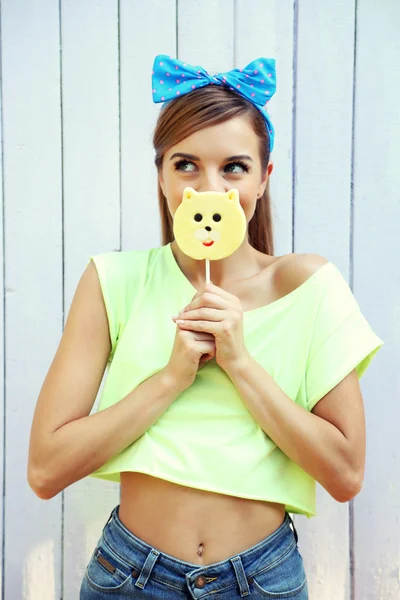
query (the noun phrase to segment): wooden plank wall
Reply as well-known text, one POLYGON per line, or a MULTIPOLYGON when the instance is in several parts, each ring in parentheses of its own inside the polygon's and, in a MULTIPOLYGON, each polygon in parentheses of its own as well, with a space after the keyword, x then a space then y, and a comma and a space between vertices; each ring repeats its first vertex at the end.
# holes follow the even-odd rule
POLYGON ((106 251, 149 248, 161 244, 151 137, 160 106, 151 103, 151 70, 155 54, 167 53, 215 72, 243 66, 258 56, 277 58, 277 92, 269 107, 276 130, 275 167, 271 181, 276 238, 276 254, 314 252, 331 259, 348 279, 367 319, 386 343, 362 381, 368 431, 367 471, 363 490, 352 503, 338 504, 318 485, 318 517, 294 517, 309 578, 310 600, 397 600, 400 596, 399 455, 395 431, 400 413, 397 363, 400 349, 399 271, 400 177, 399 172, 400 105, 400 3, 396 0, 324 0, 187 0, 119 0, 59 0, 1 0, 1 169, 0 253, 2 260, 0 319, 4 343, 0 347, 0 375, 4 399, 0 406, 0 468, 1 600, 76 600, 87 562, 112 508, 119 502, 119 486, 92 478, 78 482, 48 502, 37 499, 26 482, 29 433, 36 400, 59 341, 75 288, 90 254, 106 251))

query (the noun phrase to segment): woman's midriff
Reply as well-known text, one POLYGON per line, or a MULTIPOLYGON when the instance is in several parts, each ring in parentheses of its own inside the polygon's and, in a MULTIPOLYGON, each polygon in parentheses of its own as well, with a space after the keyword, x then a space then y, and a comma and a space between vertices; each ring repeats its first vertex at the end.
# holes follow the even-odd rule
POLYGON ((285 515, 285 506, 281 504, 247 499, 195 489, 137 472, 122 472, 121 477, 121 494, 119 512, 119 517, 124 526, 139 538, 156 549, 183 561, 203 566, 218 562, 244 551, 258 543, 277 529, 283 522, 285 515))

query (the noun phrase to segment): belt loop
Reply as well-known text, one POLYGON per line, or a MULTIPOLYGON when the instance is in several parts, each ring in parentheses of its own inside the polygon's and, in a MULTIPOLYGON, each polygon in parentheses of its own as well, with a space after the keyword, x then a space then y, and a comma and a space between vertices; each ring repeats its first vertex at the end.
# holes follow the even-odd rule
POLYGON ((107 526, 111 520, 113 516, 114 512, 116 509, 116 507, 114 507, 111 511, 110 515, 106 523, 103 528, 103 532, 104 530, 107 526))
POLYGON ((244 570, 244 569, 240 554, 230 559, 232 565, 234 569, 236 577, 240 592, 241 597, 247 596, 250 594, 249 581, 244 570))
POLYGON ((145 587, 153 569, 154 565, 161 555, 161 553, 152 547, 143 565, 139 575, 135 583, 135 585, 143 590, 145 587))
POLYGON ((287 513, 290 523, 292 524, 294 536, 295 536, 296 544, 298 543, 298 535, 293 521, 289 513, 287 513))

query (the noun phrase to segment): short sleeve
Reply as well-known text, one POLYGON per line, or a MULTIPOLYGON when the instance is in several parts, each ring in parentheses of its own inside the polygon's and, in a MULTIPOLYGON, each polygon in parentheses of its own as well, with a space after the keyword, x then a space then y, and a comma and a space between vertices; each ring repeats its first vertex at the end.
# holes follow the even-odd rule
POLYGON ((360 307, 345 278, 333 263, 329 263, 329 267, 326 271, 323 279, 317 306, 306 369, 307 408, 310 412, 319 400, 323 397, 355 368, 360 379, 365 372, 378 350, 384 343, 373 330, 361 311, 360 307))
POLYGON ((121 330, 121 326, 125 320, 125 293, 123 272, 121 268, 120 259, 121 253, 116 251, 91 256, 87 264, 89 264, 92 259, 97 271, 102 293, 107 315, 111 344, 111 351, 108 360, 109 364, 112 361, 120 335, 121 330))

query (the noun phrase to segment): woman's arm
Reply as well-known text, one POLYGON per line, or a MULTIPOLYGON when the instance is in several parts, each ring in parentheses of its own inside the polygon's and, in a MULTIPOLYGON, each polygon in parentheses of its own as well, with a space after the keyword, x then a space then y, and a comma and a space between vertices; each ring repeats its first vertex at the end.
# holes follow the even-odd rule
POLYGON ((161 416, 181 392, 175 380, 165 368, 143 382, 123 399, 112 406, 99 412, 70 422, 62 426, 51 435, 44 450, 40 473, 30 479, 30 486, 41 499, 50 499, 72 484, 95 471, 145 433, 161 416))
POLYGON ((312 413, 297 404, 283 391, 266 370, 249 355, 238 362, 225 369, 253 417, 262 429, 285 454, 322 485, 336 501, 347 502, 360 491, 363 481, 365 458, 365 423, 361 391, 357 374, 355 369, 317 403, 312 413), (328 416, 332 421, 327 420, 328 416))
POLYGON ((36 406, 30 434, 27 480, 31 488, 40 498, 50 499, 68 486, 92 473, 133 442, 152 426, 180 393, 182 384, 165 368, 149 378, 116 404, 95 414, 90 415, 102 380, 111 350, 111 342, 107 314, 95 265, 90 261, 78 284, 60 343, 41 389, 36 406))

